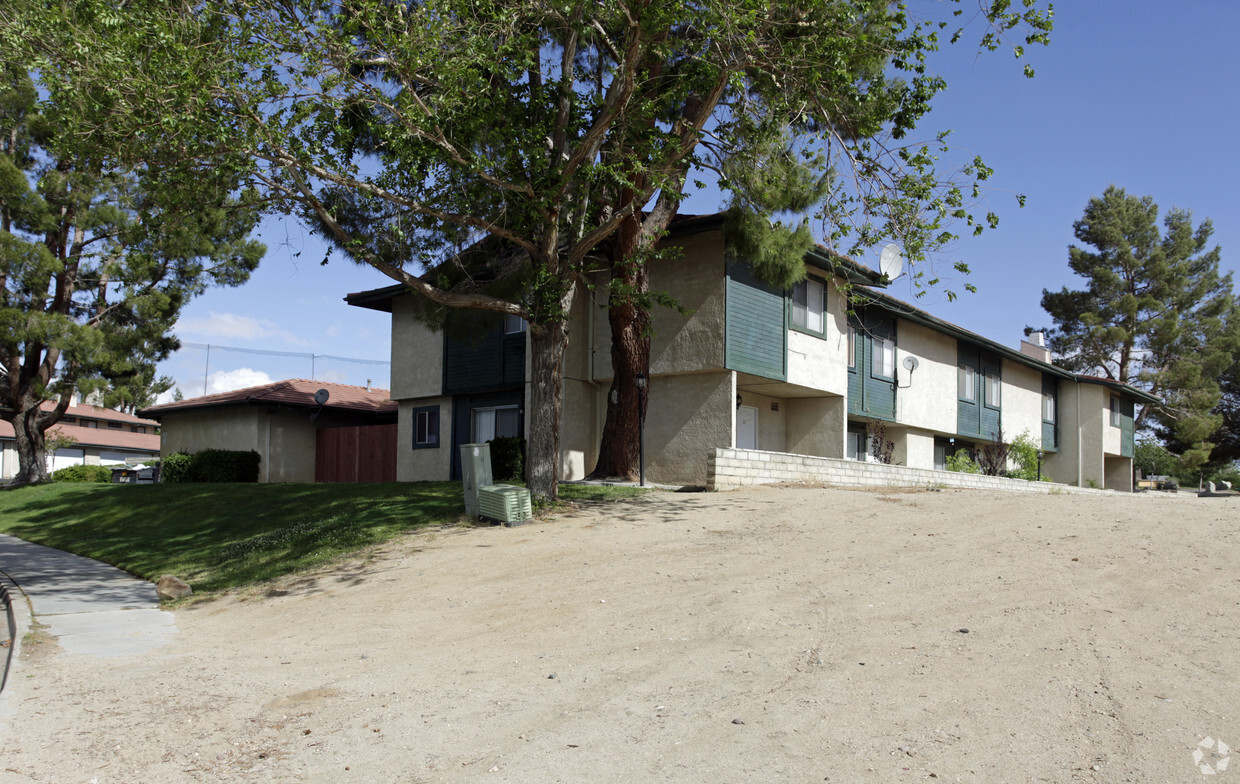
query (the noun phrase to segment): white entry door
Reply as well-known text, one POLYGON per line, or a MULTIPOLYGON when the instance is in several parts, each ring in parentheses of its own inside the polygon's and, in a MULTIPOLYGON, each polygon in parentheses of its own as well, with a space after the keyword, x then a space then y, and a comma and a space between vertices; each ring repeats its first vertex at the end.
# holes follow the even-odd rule
POLYGON ((756 407, 746 406, 740 406, 737 410, 737 448, 744 449, 757 449, 757 416, 758 412, 756 407))

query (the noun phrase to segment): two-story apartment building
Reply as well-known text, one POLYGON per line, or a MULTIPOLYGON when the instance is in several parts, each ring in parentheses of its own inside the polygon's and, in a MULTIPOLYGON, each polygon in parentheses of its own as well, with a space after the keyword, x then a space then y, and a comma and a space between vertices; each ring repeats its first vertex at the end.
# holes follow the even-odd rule
MULTIPOLYGON (((664 308, 654 312, 646 438, 646 475, 656 483, 705 484, 708 454, 715 448, 739 448, 837 458, 868 459, 866 424, 881 420, 894 447, 893 462, 920 468, 943 468, 947 454, 1003 435, 1007 440, 1026 431, 1042 442, 1045 474, 1067 484, 1131 489, 1134 405, 1153 399, 1141 391, 1095 378, 1079 377, 1051 364, 1046 349, 1028 342, 1019 351, 965 330, 883 293, 881 275, 828 251, 816 248, 806 256, 807 279, 787 292, 761 283, 726 246, 720 215, 679 220, 668 242, 681 248, 681 255, 651 268, 651 289, 671 294, 685 312, 664 308)), ((399 480, 456 478, 460 445, 504 435, 523 435, 528 366, 524 326, 518 319, 476 314, 458 319, 473 327, 433 330, 413 319, 411 293, 399 286, 348 295, 347 302, 392 313, 392 399, 400 402, 397 466, 399 480)), ((596 460, 612 372, 604 286, 582 287, 574 303, 564 369, 560 472, 565 480, 584 477, 596 460)))

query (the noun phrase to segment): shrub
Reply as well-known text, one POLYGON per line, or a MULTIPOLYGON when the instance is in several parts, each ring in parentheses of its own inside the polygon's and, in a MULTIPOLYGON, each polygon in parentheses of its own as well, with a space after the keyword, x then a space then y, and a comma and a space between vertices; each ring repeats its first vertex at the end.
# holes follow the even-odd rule
POLYGON ((174 453, 163 460, 162 481, 169 483, 219 483, 230 482, 253 483, 258 481, 260 457, 254 450, 246 451, 208 449, 192 454, 174 453))
POLYGON ((992 433, 992 440, 978 448, 976 461, 982 473, 991 476, 1003 476, 1007 470, 1010 447, 1003 440, 1003 433, 992 433))
POLYGON ((498 437, 489 441, 493 479, 497 481, 524 480, 524 440, 518 437, 498 437))
POLYGON ((982 470, 978 463, 972 456, 967 449, 961 448, 953 455, 948 456, 946 460, 946 470, 951 471, 964 473, 981 474, 982 470))
POLYGON ((884 464, 891 464, 893 459, 895 443, 886 437, 887 433, 885 424, 882 420, 872 419, 867 422, 866 427, 869 443, 871 456, 878 462, 884 464))
POLYGON ((165 483, 182 483, 192 481, 189 476, 193 460, 189 454, 182 452, 178 452, 169 455, 163 459, 161 470, 161 481, 165 483))
POLYGON ((59 482, 102 483, 111 483, 111 468, 99 465, 76 465, 57 470, 52 475, 52 481, 59 482))
POLYGON ((1016 463, 1017 469, 1008 472, 1008 476, 1029 481, 1038 481, 1038 477, 1040 443, 1026 430, 1013 440, 1009 447, 1009 455, 1012 461, 1016 463))
POLYGON ((192 455, 193 465, 190 481, 208 483, 221 483, 230 482, 253 483, 258 481, 260 462, 260 455, 254 450, 245 451, 206 449, 192 455))

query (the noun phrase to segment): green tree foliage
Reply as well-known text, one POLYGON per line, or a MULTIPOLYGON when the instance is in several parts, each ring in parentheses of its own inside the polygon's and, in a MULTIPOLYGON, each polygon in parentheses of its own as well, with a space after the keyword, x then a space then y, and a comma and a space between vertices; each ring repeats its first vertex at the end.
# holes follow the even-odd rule
POLYGON ((262 246, 247 239, 256 217, 230 197, 236 180, 208 165, 121 166, 94 144, 104 139, 105 127, 89 138, 72 133, 66 116, 75 111, 76 96, 63 94, 35 82, 12 50, 0 49, 0 293, 0 417, 14 425, 20 467, 15 482, 48 481, 43 455, 47 430, 61 418, 75 392, 103 391, 106 404, 129 408, 149 402, 169 382, 155 379, 154 365, 178 345, 170 331, 184 303, 211 284, 234 285, 244 281, 263 253, 262 246), (57 404, 48 411, 40 406, 49 399, 57 404))
MULTIPOLYGON (((848 172, 821 207, 826 233, 843 251, 888 236, 903 239, 912 257, 943 238, 947 220, 969 220, 970 185, 936 173, 934 160, 944 141, 911 144, 902 139, 945 83, 926 69, 926 56, 953 34, 947 22, 913 20, 905 7, 882 0, 819 0, 791 5, 739 0, 724 2, 479 3, 474 0, 361 0, 207 1, 192 8, 152 5, 145 17, 120 26, 108 0, 81 0, 56 13, 22 13, 34 0, 17 0, 7 44, 43 55, 47 75, 130 122, 128 140, 169 139, 183 154, 213 158, 241 151, 256 163, 251 175, 283 208, 306 216, 351 260, 373 266, 428 300, 427 318, 439 319, 443 308, 478 308, 524 317, 530 325, 532 375, 527 411, 527 482, 536 497, 555 498, 565 322, 578 288, 595 270, 610 269, 618 304, 639 310, 648 294, 642 262, 669 224, 693 172, 718 169, 721 161, 786 128, 848 172), (103 66, 127 61, 147 66, 121 80, 103 66), (110 20, 106 35, 81 36, 87 17, 110 20)), ((1033 0, 982 2, 982 47, 994 50, 1015 30, 1023 43, 1045 43, 1051 15, 1033 0)), ((639 314, 628 316, 628 334, 639 345, 647 334, 639 314)), ((618 364, 617 383, 628 391, 632 367, 618 364)), ((974 186, 987 170, 971 166, 962 176, 974 186)))
POLYGON ((1213 229, 1209 218, 1194 227, 1190 211, 1170 209, 1159 228, 1158 207, 1151 197, 1132 196, 1112 185, 1099 197, 1092 198, 1073 231, 1082 245, 1069 248, 1069 267, 1086 281, 1084 289, 1043 292, 1042 305, 1056 325, 1046 333, 1057 363, 1075 371, 1095 374, 1144 389, 1162 398, 1163 404, 1142 407, 1136 425, 1138 429, 1156 425, 1185 447, 1183 458, 1188 468, 1206 462, 1222 419, 1214 410, 1220 400, 1220 378, 1240 352, 1234 325, 1237 307, 1230 274, 1219 274, 1220 248, 1208 246, 1213 229))

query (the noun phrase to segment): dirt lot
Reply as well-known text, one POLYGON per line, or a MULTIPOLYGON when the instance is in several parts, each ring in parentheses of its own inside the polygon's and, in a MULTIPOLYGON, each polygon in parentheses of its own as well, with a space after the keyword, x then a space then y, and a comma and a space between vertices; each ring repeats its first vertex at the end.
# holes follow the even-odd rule
MULTIPOLYGON (((281 585, 262 595, 227 597, 176 610, 177 641, 142 656, 114 660, 68 655, 46 642, 15 671, 7 698, 17 711, 0 737, 0 782, 686 782, 1070 782, 1195 782, 1224 764, 1212 740, 1240 744, 1240 498, 1027 496, 958 491, 890 493, 788 488, 717 494, 659 494, 646 501, 579 511, 518 528, 459 529, 409 537, 366 562, 281 585)), ((1209 781, 1240 780, 1240 758, 1234 768, 1209 781)))

